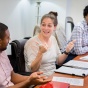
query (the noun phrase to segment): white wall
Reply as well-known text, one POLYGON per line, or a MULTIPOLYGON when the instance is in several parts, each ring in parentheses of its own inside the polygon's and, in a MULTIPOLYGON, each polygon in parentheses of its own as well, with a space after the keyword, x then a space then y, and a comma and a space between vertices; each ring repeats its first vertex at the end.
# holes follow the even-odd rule
MULTIPOLYGON (((36 19, 37 13, 37 9, 36 5, 37 7, 36 1, 40 1, 38 0, 0 0, 0 22, 2 22, 8 25, 10 31, 11 37, 11 41, 15 39, 19 39, 23 38, 27 36, 31 36, 32 38, 33 34, 33 30, 37 22, 36 21, 37 17, 36 19)), ((73 19, 75 24, 80 21, 83 20, 83 11, 84 7, 88 4, 88 0, 80 0, 82 1, 78 0, 39 0, 41 1, 40 10, 40 15, 39 22, 42 16, 50 11, 54 11, 58 12, 58 21, 60 25, 64 28, 65 28, 65 17, 67 16, 71 16, 73 19)), ((69 38, 71 34, 69 30, 68 32, 69 37, 68 35, 69 38)), ((9 51, 9 46, 8 48, 8 53, 9 51)))
POLYGON ((78 22, 83 20, 83 9, 84 9, 87 4, 88 6, 88 0, 80 0, 82 1, 78 0, 71 0, 71 3, 69 11, 70 9, 69 13, 69 17, 70 15, 74 20, 75 24, 79 23, 78 22))
MULTIPOLYGON (((15 39, 20 39, 25 37, 26 35, 26 30, 28 30, 30 26, 29 25, 30 17, 31 19, 30 13, 29 13, 31 8, 30 7, 30 2, 27 0, 0 0, 0 22, 2 22, 6 24, 7 25, 8 25, 10 32, 11 37, 11 41, 15 39)), ((9 54, 10 52, 10 46, 8 46, 7 51, 9 54)), ((30 32, 29 30, 29 34, 30 36, 30 32)))
MULTIPOLYGON (((6 26, 7 24, 11 33, 11 41, 15 39, 19 39, 24 37, 27 36, 32 36, 33 34, 33 30, 37 22, 36 23, 37 16, 36 18, 37 14, 37 6, 36 1, 38 0, 0 0, 0 22, 2 22, 6 24, 6 26)), ((65 25, 66 8, 66 0, 58 0, 60 1, 56 0, 57 1, 51 0, 39 0, 41 1, 40 10, 40 17, 39 21, 41 19, 42 15, 43 15, 49 12, 50 11, 54 11, 58 12, 58 19, 60 26, 61 24, 63 28, 65 25)))
POLYGON ((10 32, 11 36, 11 40, 23 38, 26 34, 24 33, 26 33, 25 30, 26 32, 28 25, 29 27, 29 21, 30 15, 29 11, 30 7, 30 2, 27 0, 0 0, 0 22, 2 22, 8 25, 9 29, 11 33, 10 32))
MULTIPOLYGON (((39 23, 38 26, 40 24, 40 20, 43 15, 50 12, 50 11, 54 11, 58 12, 58 20, 59 24, 63 27, 65 27, 65 23, 66 9, 66 0, 59 0, 59 3, 58 0, 40 0, 41 1, 40 8, 39 12, 40 11, 39 17, 40 15, 39 19, 39 23)), ((31 6, 30 5, 31 10, 30 13, 31 17, 29 23, 30 21, 29 27, 30 28, 26 30, 26 35, 28 36, 32 35, 31 36, 33 35, 33 30, 35 26, 37 23, 37 5, 36 1, 38 0, 30 0, 31 6), (30 34, 29 32, 30 30, 30 34)))
MULTIPOLYGON (((66 12, 66 16, 71 16, 73 18, 74 24, 76 24, 84 19, 83 16, 83 9, 84 9, 87 4, 88 6, 88 0, 67 0, 67 7, 66 12)), ((67 35, 67 39, 69 39, 71 35, 71 31, 68 29, 71 29, 69 25, 68 23, 67 33, 66 37, 67 35)))

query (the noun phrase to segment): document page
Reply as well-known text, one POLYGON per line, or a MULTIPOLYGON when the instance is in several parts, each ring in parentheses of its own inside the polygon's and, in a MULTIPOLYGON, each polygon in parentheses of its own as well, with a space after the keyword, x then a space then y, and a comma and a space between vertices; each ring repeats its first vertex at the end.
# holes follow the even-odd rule
POLYGON ((88 74, 88 70, 84 69, 81 69, 69 67, 61 66, 61 67, 55 70, 55 72, 58 72, 68 74, 79 76, 87 76, 88 74))
POLYGON ((61 77, 58 77, 54 76, 52 80, 53 81, 61 82, 68 83, 71 85, 82 86, 84 85, 84 79, 74 78, 61 77))
POLYGON ((71 60, 66 63, 62 65, 67 66, 80 68, 88 69, 88 62, 81 61, 75 60, 71 60))
POLYGON ((83 60, 87 60, 88 62, 88 55, 82 57, 79 59, 83 60))

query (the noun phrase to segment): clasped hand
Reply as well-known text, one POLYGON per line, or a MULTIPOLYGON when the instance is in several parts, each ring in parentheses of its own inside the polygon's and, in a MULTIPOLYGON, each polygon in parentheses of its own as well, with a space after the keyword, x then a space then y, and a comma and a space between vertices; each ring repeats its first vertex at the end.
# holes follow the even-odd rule
POLYGON ((48 47, 45 45, 41 45, 39 46, 39 50, 41 53, 45 53, 47 51, 48 47))
POLYGON ((33 85, 37 85, 44 84, 51 81, 51 79, 50 79, 45 76, 42 76, 40 75, 44 73, 42 72, 36 72, 32 73, 29 77, 28 80, 30 80, 30 84, 33 85))

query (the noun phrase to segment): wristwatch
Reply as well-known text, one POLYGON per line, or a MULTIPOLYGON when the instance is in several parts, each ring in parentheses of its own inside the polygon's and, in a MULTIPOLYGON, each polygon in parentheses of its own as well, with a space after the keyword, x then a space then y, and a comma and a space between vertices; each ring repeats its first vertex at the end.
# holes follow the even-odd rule
POLYGON ((71 53, 69 52, 64 51, 63 53, 67 55, 69 55, 71 53))

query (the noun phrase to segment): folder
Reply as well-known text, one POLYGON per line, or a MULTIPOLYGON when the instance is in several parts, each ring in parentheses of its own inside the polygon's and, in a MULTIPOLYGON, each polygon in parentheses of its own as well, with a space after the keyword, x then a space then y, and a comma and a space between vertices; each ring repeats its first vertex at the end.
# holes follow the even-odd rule
POLYGON ((69 83, 59 82, 55 81, 51 81, 53 82, 50 82, 46 84, 40 86, 39 88, 70 88, 70 84, 69 83))

